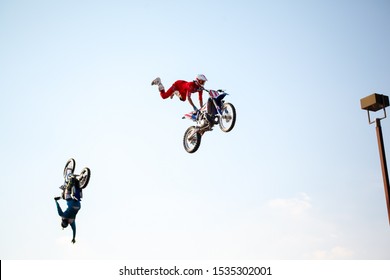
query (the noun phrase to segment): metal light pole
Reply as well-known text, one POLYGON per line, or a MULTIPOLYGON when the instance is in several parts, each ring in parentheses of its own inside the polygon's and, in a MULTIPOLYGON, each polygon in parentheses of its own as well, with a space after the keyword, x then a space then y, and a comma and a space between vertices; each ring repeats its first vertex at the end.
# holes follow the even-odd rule
POLYGON ((387 207, 388 217, 389 223, 390 225, 390 188, 388 172, 384 144, 381 125, 381 120, 387 117, 386 113, 386 109, 389 105, 389 100, 388 96, 383 95, 375 93, 360 100, 362 109, 367 111, 368 115, 369 124, 376 123, 376 131, 378 143, 379 152, 380 156, 382 173, 384 185, 385 195, 387 207), (371 121, 370 115, 370 111, 375 112, 379 110, 384 110, 384 116, 380 118, 376 118, 375 121, 371 121))

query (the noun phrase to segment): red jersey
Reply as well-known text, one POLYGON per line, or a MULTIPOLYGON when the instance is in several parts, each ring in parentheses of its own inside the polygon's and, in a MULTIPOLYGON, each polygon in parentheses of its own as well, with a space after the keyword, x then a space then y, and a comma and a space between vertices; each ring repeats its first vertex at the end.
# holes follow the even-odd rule
POLYGON ((197 85, 194 81, 190 82, 189 82, 182 80, 177 80, 168 90, 164 95, 163 98, 165 97, 166 98, 176 91, 180 93, 181 98, 180 99, 184 102, 187 98, 189 96, 193 93, 198 92, 199 97, 199 101, 203 104, 202 95, 203 95, 203 91, 201 87, 197 85))

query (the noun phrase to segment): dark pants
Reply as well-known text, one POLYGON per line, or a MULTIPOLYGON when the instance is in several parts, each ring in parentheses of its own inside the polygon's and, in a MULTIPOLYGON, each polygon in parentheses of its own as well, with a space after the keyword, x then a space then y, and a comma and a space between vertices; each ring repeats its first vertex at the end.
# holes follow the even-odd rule
POLYGON ((56 201, 57 209, 59 216, 69 219, 75 219, 77 214, 81 207, 81 206, 80 202, 72 199, 68 200, 67 199, 67 204, 68 208, 63 212, 58 202, 59 201, 56 201))

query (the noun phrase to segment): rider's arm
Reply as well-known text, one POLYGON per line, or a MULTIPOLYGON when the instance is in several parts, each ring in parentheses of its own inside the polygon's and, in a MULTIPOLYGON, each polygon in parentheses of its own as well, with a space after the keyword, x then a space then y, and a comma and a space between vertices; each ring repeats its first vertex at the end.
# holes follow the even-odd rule
POLYGON ((76 233, 76 226, 75 219, 70 225, 72 229, 73 233, 73 237, 72 242, 73 243, 77 242, 75 241, 76 233))
POLYGON ((191 106, 192 106, 195 112, 197 109, 193 102, 191 98, 191 94, 189 94, 188 93, 187 98, 191 106))

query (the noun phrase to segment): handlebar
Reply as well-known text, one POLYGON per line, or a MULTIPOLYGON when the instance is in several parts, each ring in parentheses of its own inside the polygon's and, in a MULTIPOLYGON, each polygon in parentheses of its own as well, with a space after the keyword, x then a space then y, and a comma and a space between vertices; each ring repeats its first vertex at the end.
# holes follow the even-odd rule
MULTIPOLYGON (((202 87, 202 91, 203 90, 207 92, 209 92, 211 91, 207 89, 202 87)), ((225 92, 225 90, 219 89, 216 91, 221 92, 225 92)))
POLYGON ((74 178, 78 180, 81 178, 81 174, 73 174, 69 176, 67 176, 63 179, 66 179, 63 181, 67 182, 69 179, 74 178))

